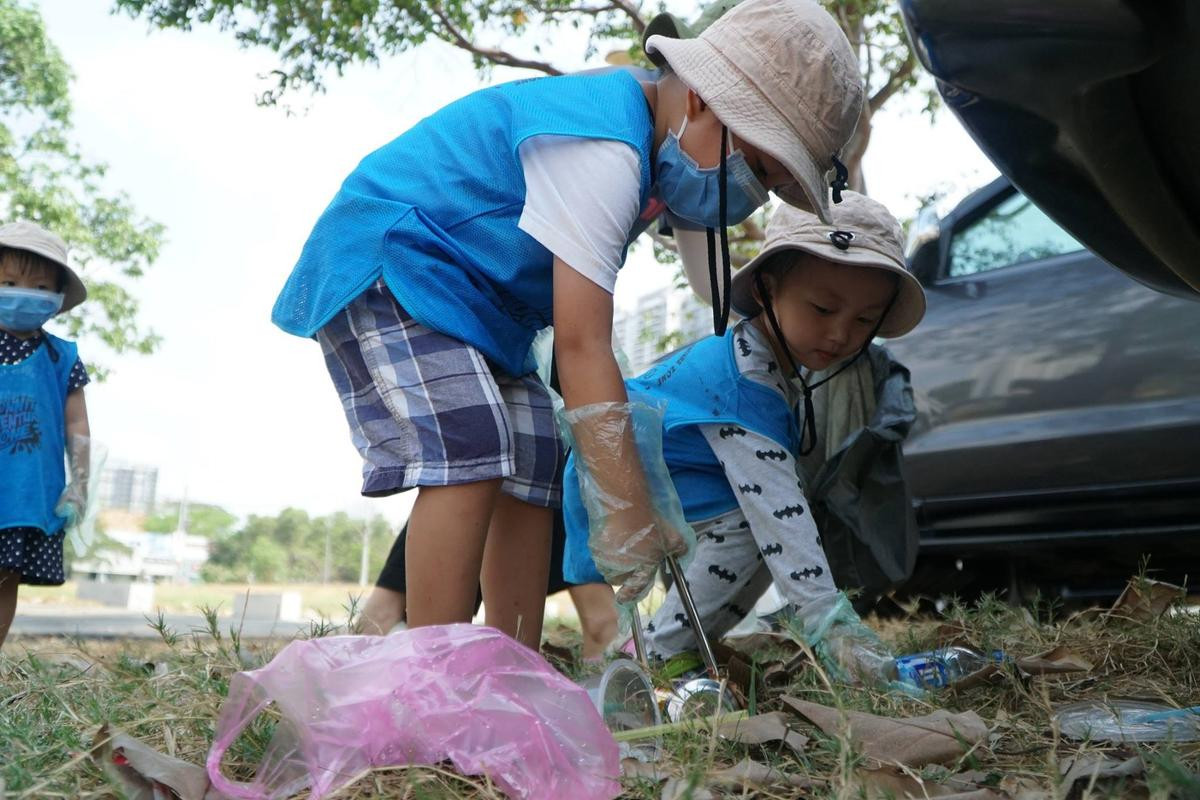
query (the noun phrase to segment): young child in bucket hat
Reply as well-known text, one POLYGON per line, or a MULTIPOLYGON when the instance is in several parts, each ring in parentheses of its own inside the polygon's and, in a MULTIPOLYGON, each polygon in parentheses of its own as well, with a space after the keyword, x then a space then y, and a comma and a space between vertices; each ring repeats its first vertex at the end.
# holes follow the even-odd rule
MULTIPOLYGON (((906 270, 898 224, 880 203, 848 191, 829 225, 811 213, 784 205, 772 216, 762 252, 733 278, 732 306, 743 318, 723 337, 712 336, 686 347, 626 384, 631 398, 666 404, 662 451, 687 520, 698 533, 698 545, 686 574, 707 634, 719 637, 743 618, 772 581, 795 610, 800 630, 840 677, 883 678, 888 655, 873 633, 862 624, 834 579, 797 470, 797 459, 815 446, 811 393, 819 386, 806 376, 823 371, 831 376, 863 355, 874 337, 899 337, 916 326, 924 314, 925 298, 919 282, 906 270)), ((695 648, 695 638, 674 590, 645 629, 650 653, 665 658, 695 648)), ((587 518, 573 479, 573 454, 564 479, 564 512, 568 537, 564 566, 567 581, 587 579, 587 518)))
POLYGON ((290 334, 318 338, 364 464, 363 494, 377 496, 419 487, 409 529, 407 614, 412 626, 468 620, 481 568, 489 623, 535 645, 539 636, 552 508, 560 502, 559 449, 550 400, 529 359, 530 342, 539 329, 554 324, 563 396, 576 415, 575 434, 581 456, 595 455, 597 480, 630 511, 609 520, 599 551, 612 579, 634 595, 649 585, 654 563, 685 544, 647 501, 644 473, 632 447, 599 447, 593 431, 630 415, 611 345, 613 283, 633 238, 668 209, 711 241, 709 277, 717 275, 715 237, 766 201, 768 189, 827 216, 826 186, 860 113, 862 89, 853 52, 834 20, 812 0, 744 0, 693 41, 651 37, 646 47, 661 53, 670 69, 645 81, 624 69, 518 81, 475 92, 445 107, 363 159, 317 222, 274 308, 273 321, 290 334))
POLYGON ((66 528, 80 519, 85 509, 89 468, 89 427, 83 388, 90 381, 75 344, 43 331, 42 326, 56 315, 72 309, 86 299, 86 288, 67 262, 67 247, 61 238, 31 222, 21 221, 0 225, 0 476, 0 628, 0 646, 4 641, 15 612, 18 584, 60 585, 64 582, 63 545, 66 528), (70 481, 64 470, 64 451, 70 462, 70 481))

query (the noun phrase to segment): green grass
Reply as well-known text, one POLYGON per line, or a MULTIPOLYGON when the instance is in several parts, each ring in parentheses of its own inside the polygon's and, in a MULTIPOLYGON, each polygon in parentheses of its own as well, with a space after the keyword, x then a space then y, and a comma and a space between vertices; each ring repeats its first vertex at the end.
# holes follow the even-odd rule
MULTIPOLYGON (((991 684, 916 699, 827 683, 817 669, 805 668, 793 675, 786 691, 794 696, 828 705, 892 716, 925 714, 936 708, 976 711, 988 724, 992 736, 953 765, 915 770, 924 780, 938 782, 949 772, 976 770, 995 788, 1008 791, 1021 779, 1029 796, 1063 800, 1113 798, 1200 798, 1200 743, 1125 745, 1071 742, 1057 735, 1050 721, 1054 706, 1074 699, 1127 696, 1167 699, 1186 706, 1200 702, 1200 616, 1175 613, 1150 621, 1051 619, 987 598, 973 605, 952 605, 942 617, 873 622, 900 653, 922 650, 945 642, 952 629, 978 646, 1023 657, 1062 645, 1097 665, 1090 673, 1031 678, 1007 669, 991 684), (1063 760, 1080 754, 1141 755, 1147 764, 1145 776, 1078 786, 1069 795, 1058 778, 1063 760)), ((103 643, 11 639, 0 654, 0 740, 8 744, 0 770, 9 798, 113 797, 114 789, 86 755, 99 725, 107 723, 194 764, 203 764, 232 673, 267 662, 283 642, 243 642, 227 634, 228 624, 211 615, 208 633, 180 636, 163 629, 162 641, 103 643)), ((712 770, 732 765, 748 755, 777 769, 824 780, 824 788, 813 790, 773 787, 744 794, 733 790, 726 796, 778 798, 823 797, 845 799, 887 796, 867 793, 860 781, 866 763, 845 738, 830 737, 797 720, 798 727, 812 740, 802 755, 775 745, 749 747, 718 740, 703 732, 673 734, 665 738, 664 769, 694 785, 696 798, 712 770)), ((463 778, 441 768, 400 768, 374 771, 340 792, 337 797, 496 798, 503 796, 483 778, 463 778)), ((233 776, 248 779, 268 743, 274 721, 267 715, 237 741, 225 760, 233 776)), ((656 800, 663 794, 659 781, 626 778, 623 797, 656 800)), ((756 686, 755 697, 759 712, 780 709, 779 693, 756 686)))
MULTIPOLYGON (((196 613, 199 608, 216 608, 222 616, 231 613, 235 597, 249 590, 255 593, 301 592, 302 608, 316 616, 334 619, 345 618, 349 597, 363 598, 369 590, 355 583, 307 584, 217 584, 201 583, 181 585, 164 583, 155 585, 155 606, 167 613, 196 613)), ((73 604, 103 606, 76 599, 76 584, 72 581, 56 587, 20 586, 19 605, 40 606, 73 604)))

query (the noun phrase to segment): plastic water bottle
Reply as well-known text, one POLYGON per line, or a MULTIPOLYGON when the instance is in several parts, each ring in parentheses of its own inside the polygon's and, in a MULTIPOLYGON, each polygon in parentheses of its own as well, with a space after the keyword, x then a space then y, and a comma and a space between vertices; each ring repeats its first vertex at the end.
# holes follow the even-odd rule
POLYGON ((938 689, 946 687, 992 663, 1003 663, 1005 659, 1004 653, 998 650, 986 655, 970 648, 959 646, 952 646, 931 651, 896 657, 895 661, 896 679, 923 689, 938 689))

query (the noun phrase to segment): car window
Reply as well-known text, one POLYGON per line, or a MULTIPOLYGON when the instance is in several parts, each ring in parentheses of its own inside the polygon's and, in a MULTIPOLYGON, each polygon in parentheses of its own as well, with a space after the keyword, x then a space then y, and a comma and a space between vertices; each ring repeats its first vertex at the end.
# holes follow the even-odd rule
POLYGON ((1047 216, 1021 193, 1016 193, 991 209, 983 216, 952 235, 948 277, 960 277, 988 271, 1019 263, 1033 261, 1084 249, 1082 245, 1047 216))

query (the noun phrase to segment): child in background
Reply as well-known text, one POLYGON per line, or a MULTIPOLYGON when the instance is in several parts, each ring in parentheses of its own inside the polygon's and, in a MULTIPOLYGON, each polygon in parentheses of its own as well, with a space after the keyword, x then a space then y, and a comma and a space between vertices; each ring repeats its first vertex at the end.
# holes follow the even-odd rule
MULTIPOLYGON (((814 215, 784 205, 772 217, 762 252, 733 278, 732 307, 745 317, 724 337, 709 337, 682 350, 627 384, 631 396, 666 403, 662 451, 686 517, 698 533, 698 545, 686 575, 707 634, 719 638, 748 613, 773 579, 803 628, 803 634, 838 676, 883 680, 889 655, 872 632, 865 627, 834 580, 797 471, 797 459, 816 445, 811 392, 819 386, 805 379, 815 372, 843 369, 864 354, 875 336, 898 337, 914 328, 925 312, 922 286, 906 269, 898 224, 881 204, 849 191, 827 225, 814 215)), ((663 658, 696 648, 695 639, 675 590, 645 627, 649 654, 663 658)), ((564 483, 564 511, 568 530, 567 579, 588 578, 577 557, 587 536, 587 519, 569 461, 564 483)))
POLYGON ((552 509, 560 503, 560 450, 549 398, 527 355, 536 332, 554 323, 558 369, 580 456, 589 459, 599 485, 626 508, 597 533, 598 553, 609 576, 630 597, 645 591, 663 554, 687 549, 684 539, 654 508, 632 440, 599 446, 597 430, 630 418, 629 403, 611 347, 613 284, 632 240, 665 210, 708 238, 709 280, 717 275, 715 236, 720 232, 726 285, 713 293, 719 304, 728 296, 727 225, 739 223, 767 200, 767 190, 828 216, 827 181, 846 179, 837 155, 855 129, 863 94, 855 56, 836 22, 813 0, 744 0, 693 41, 651 36, 645 45, 669 66, 651 82, 621 70, 518 81, 475 92, 435 113, 363 160, 319 219, 274 309, 273 320, 287 333, 318 338, 364 464, 363 495, 379 497, 419 486, 407 541, 407 613, 410 626, 468 621, 478 585, 482 582, 488 624, 512 635, 537 648, 547 579, 552 509))
POLYGON ((42 331, 42 326, 57 314, 70 310, 86 299, 86 289, 78 276, 67 264, 67 247, 59 237, 31 222, 17 221, 0 226, 0 476, 0 627, 0 646, 4 641, 15 613, 18 584, 60 585, 64 582, 63 549, 65 530, 81 518, 86 504, 90 434, 83 389, 89 379, 75 344, 42 331), (70 481, 64 473, 64 451, 70 462, 70 481))
MULTIPOLYGON (((618 633, 618 617, 612 587, 601 581, 577 584, 563 580, 562 560, 565 541, 565 532, 561 513, 555 512, 547 597, 564 590, 568 592, 577 611, 582 638, 581 657, 585 663, 598 663, 618 633)), ((360 633, 371 635, 385 635, 405 619, 405 596, 407 585, 405 551, 407 524, 395 542, 362 611, 358 628, 360 633)), ((482 602, 481 593, 476 596, 475 614, 482 602)))

